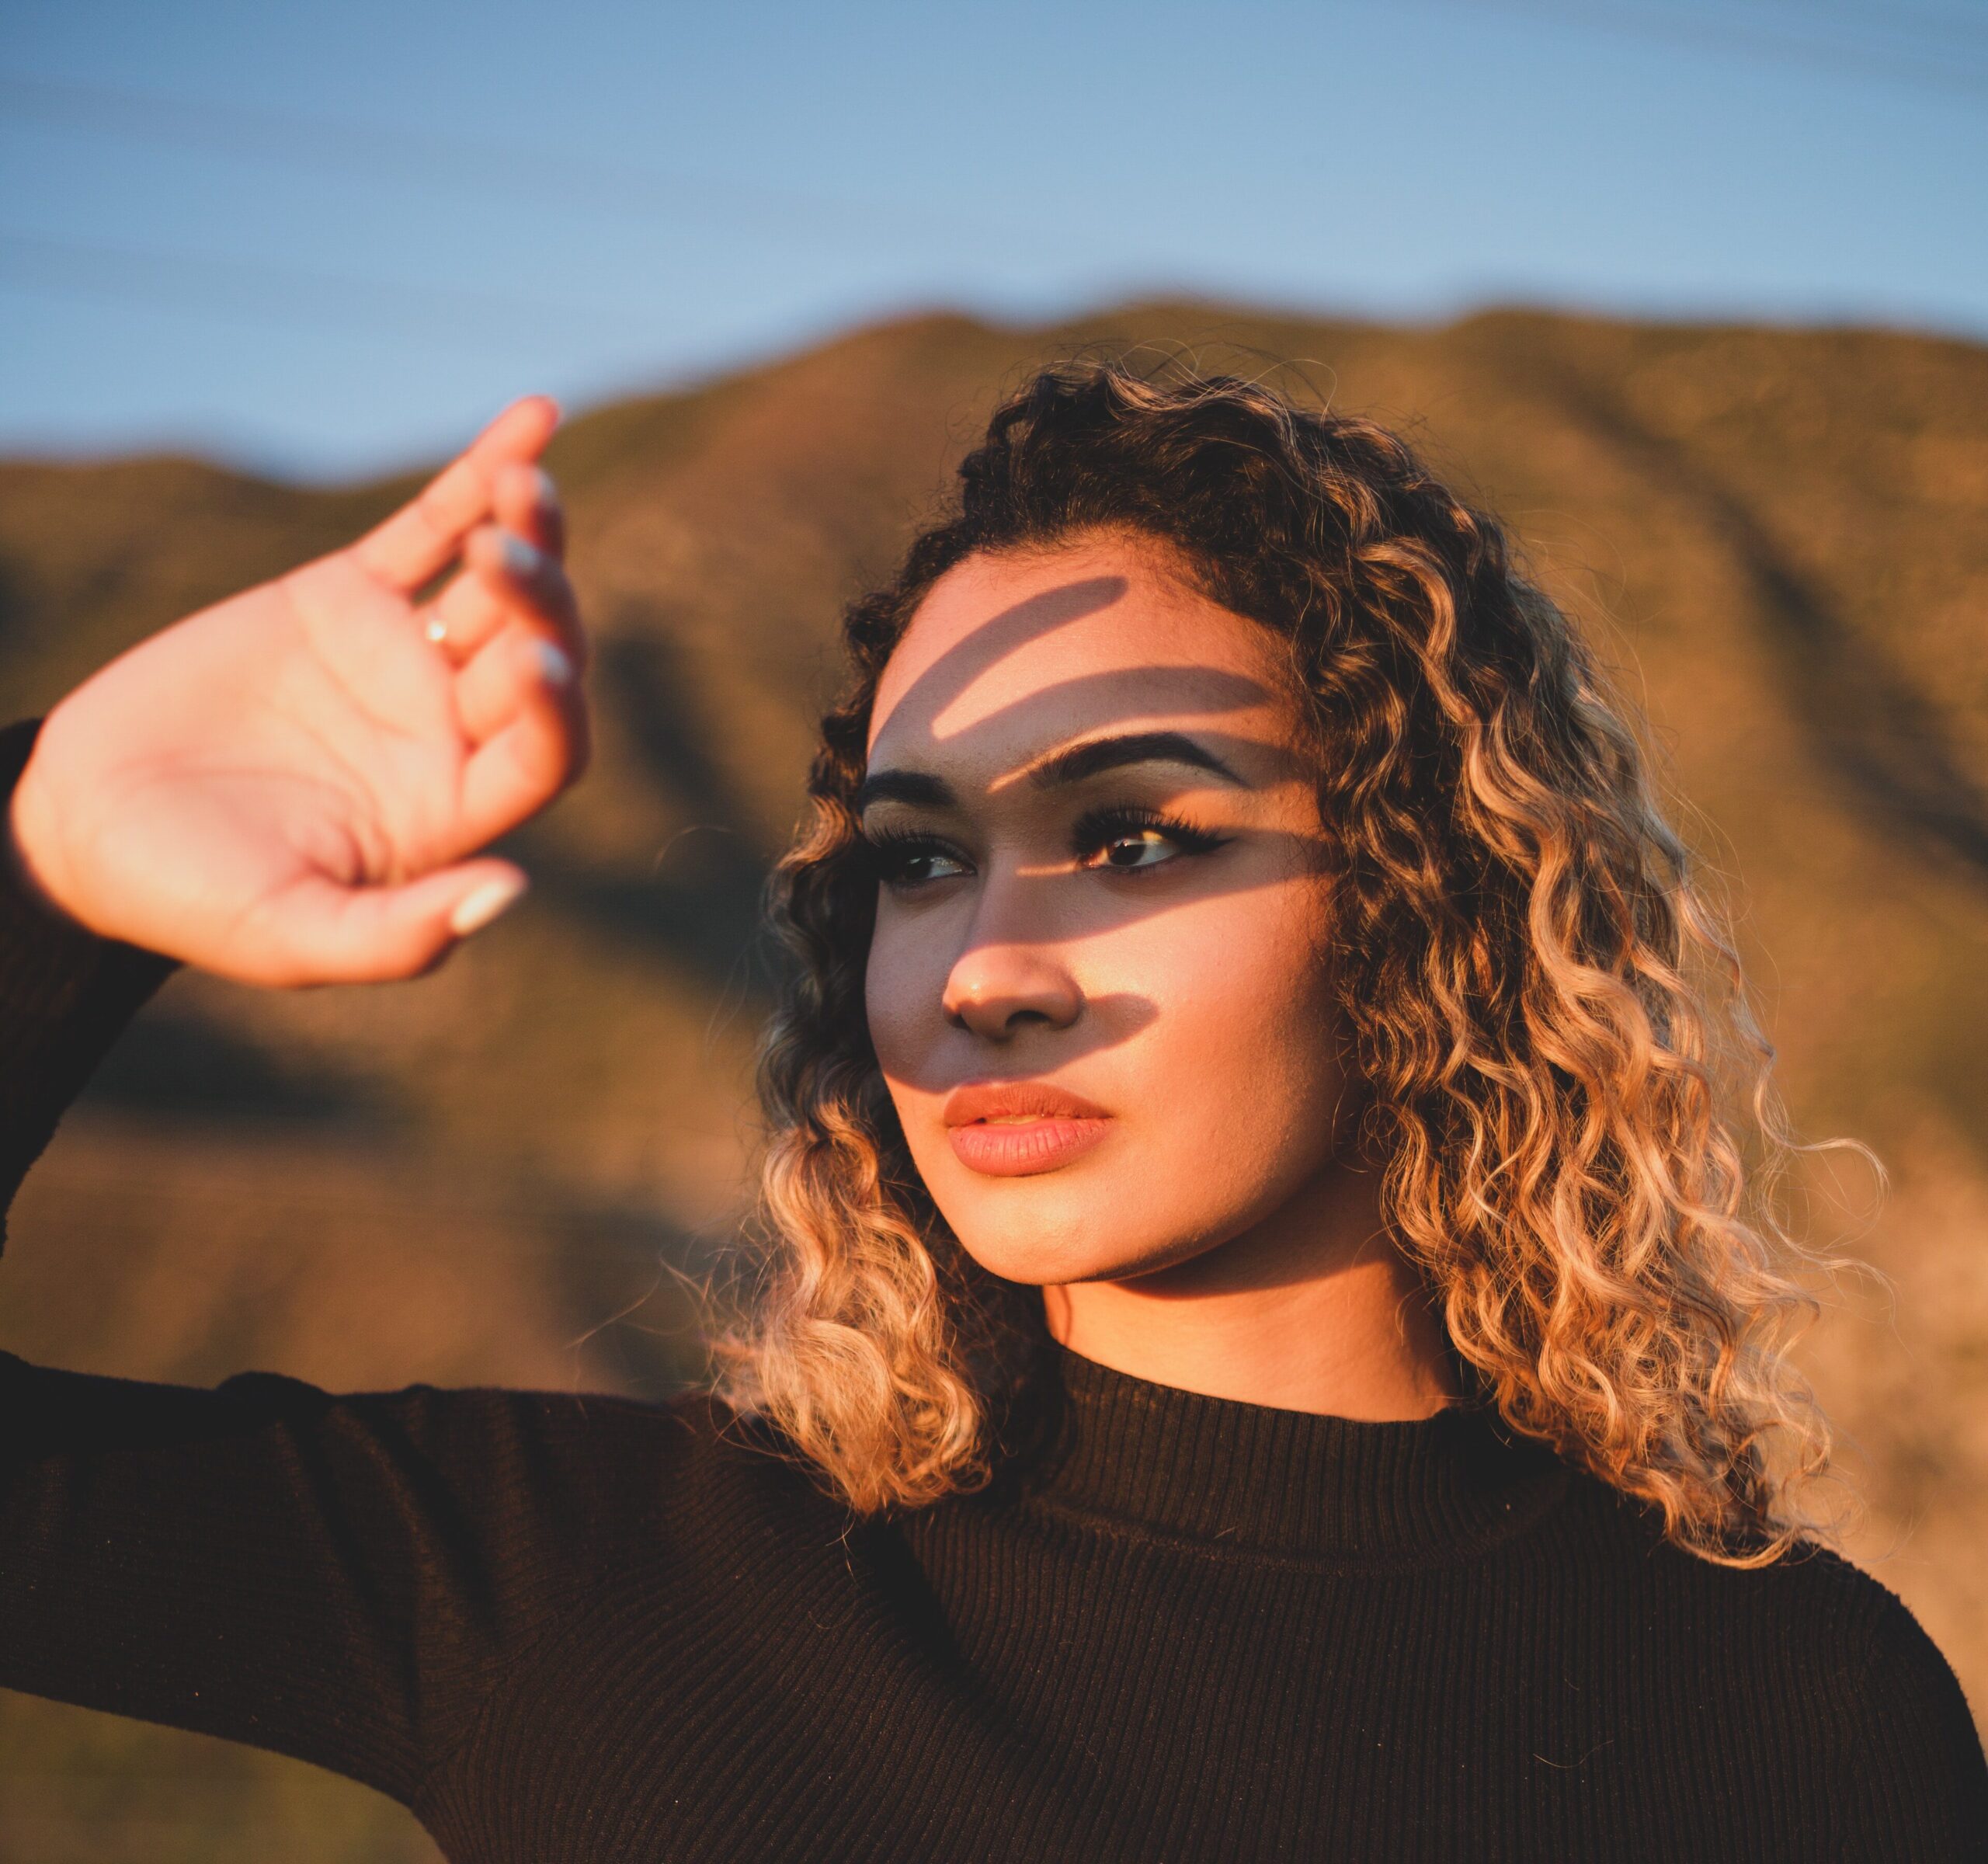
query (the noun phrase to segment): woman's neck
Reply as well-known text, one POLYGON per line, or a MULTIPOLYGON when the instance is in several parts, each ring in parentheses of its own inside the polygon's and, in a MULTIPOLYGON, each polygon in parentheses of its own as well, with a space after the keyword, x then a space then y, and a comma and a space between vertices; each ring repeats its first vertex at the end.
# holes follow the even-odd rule
POLYGON ((1173 1266, 1125 1279, 1045 1287, 1044 1313, 1051 1334, 1069 1351, 1121 1372, 1176 1389, 1286 1410, 1378 1421, 1424 1418, 1459 1396, 1460 1385, 1444 1328, 1413 1268, 1387 1238, 1379 1214, 1377 1175, 1334 1170, 1252 1230, 1173 1266))

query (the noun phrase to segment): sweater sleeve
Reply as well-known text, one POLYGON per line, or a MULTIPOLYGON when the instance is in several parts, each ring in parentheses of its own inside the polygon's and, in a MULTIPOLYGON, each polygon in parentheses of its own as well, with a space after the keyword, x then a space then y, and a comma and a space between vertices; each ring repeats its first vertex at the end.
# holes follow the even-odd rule
MULTIPOLYGON (((584 1472, 618 1401, 507 1392, 434 1391, 335 1396, 288 1379, 253 1373, 206 1391, 42 1369, 0 1351, 0 1686, 264 1746, 332 1768, 412 1803, 424 1778, 471 1725, 493 1674, 537 1634, 572 1563, 606 1556, 636 1490, 584 1472)), ((10 1197, 91 1069, 172 966, 166 958, 96 937, 47 909, 19 875, 0 870, 0 1205, 10 1197)), ((26 766, 33 722, 0 732, 0 799, 26 766)))
POLYGON ((1943 1654, 1902 1601, 1888 1590, 1872 1631, 1861 1688, 1851 1706, 1851 1738, 1844 1762, 1841 1836, 1830 1853, 1845 1864, 1988 1864, 1988 1759, 1962 1688, 1943 1654))
MULTIPOLYGON (((50 1139, 62 1114, 130 1020, 176 967, 173 960, 118 941, 101 938, 50 910, 30 893, 9 860, 0 857, 0 1243, 4 1243, 5 1212, 23 1177, 50 1139)), ((0 729, 0 809, 5 806, 31 753, 40 721, 30 719, 0 729)))
MULTIPOLYGON (((0 1353, 0 1686, 267 1748, 357 1779, 419 1810, 422 1784, 471 1731, 493 1683, 583 1588, 574 1577, 639 1540, 642 1496, 626 1469, 593 1469, 606 1418, 631 1408, 624 1401, 541 1393, 410 1388, 398 1393, 335 1396, 273 1374, 246 1374, 207 1391, 42 1369, 0 1353)), ((653 1476, 669 1447, 644 1439, 643 1460, 653 1476)))

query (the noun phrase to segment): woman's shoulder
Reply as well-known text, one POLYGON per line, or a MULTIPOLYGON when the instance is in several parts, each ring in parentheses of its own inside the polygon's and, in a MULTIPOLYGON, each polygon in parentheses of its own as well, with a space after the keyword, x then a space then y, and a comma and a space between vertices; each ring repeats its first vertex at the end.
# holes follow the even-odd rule
POLYGON ((1717 1661, 1709 1674, 1767 1678, 1778 1691, 1825 1700, 1851 1727, 1852 1741, 1878 1723, 1917 1728, 1988 1793, 1988 1772, 1966 1695, 1948 1657, 1897 1591, 1840 1549, 1804 1536, 1769 1563, 1750 1567, 1708 1560, 1667 1539, 1657 1511, 1583 1475, 1571 1485, 1575 1516, 1595 1538, 1586 1552, 1607 1545, 1616 1557, 1604 1561, 1646 1624, 1717 1661))
POLYGON ((1808 1681, 1818 1695, 1814 1718, 1833 1734, 1845 1855, 1882 1855, 1952 1857, 1988 1855, 1988 1764, 1976 1716, 1952 1663, 1904 1600, 1881 1579, 1831 1549, 1804 1542, 1788 1560, 1767 1569, 1777 1622, 1797 1652, 1809 1649, 1808 1681))
POLYGON ((1822 1655, 1861 1684, 1866 1703, 1897 1702, 1908 1697, 1968 1713, 1960 1685, 1947 1657, 1901 1596, 1877 1576, 1835 1549, 1806 1539, 1797 1542, 1784 1557, 1751 1574, 1753 1594, 1767 1602, 1781 1619, 1806 1632, 1822 1655))
POLYGON ((1661 1513, 1654 1505, 1613 1489, 1587 1472, 1573 1472, 1568 1491, 1576 1524, 1570 1539, 1606 1546, 1614 1557, 1606 1563, 1636 1574, 1651 1588, 1680 1597, 1690 1609, 1719 1616, 1784 1618, 1805 1628, 1812 1649, 1838 1657, 1853 1657, 1868 1649, 1910 1646, 1915 1637, 1934 1648, 1898 1594, 1877 1577, 1837 1548, 1812 1536, 1798 1536, 1781 1553, 1759 1565, 1710 1559, 1689 1551, 1666 1535, 1661 1513))
POLYGON ((1572 1480, 1558 1529, 1555 1596, 1585 1601, 1571 1636, 1596 1641, 1619 1666, 1625 1650, 1655 1699, 1691 1705, 1678 1739, 1717 1738, 1821 1796, 1840 1840, 1830 1855, 1955 1858, 1979 1855, 1979 1834, 1988 1833, 1988 1761, 1967 1696, 1949 1659, 1896 1590, 1837 1548, 1803 1537, 1768 1563, 1749 1567, 1709 1560, 1667 1539, 1658 1511, 1580 1472, 1572 1480))

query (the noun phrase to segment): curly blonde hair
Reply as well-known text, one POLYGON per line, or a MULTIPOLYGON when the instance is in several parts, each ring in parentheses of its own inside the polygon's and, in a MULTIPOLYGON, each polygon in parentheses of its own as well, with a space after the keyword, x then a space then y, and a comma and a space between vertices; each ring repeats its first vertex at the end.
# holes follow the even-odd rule
POLYGON ((1472 1401, 1657 1511, 1673 1544, 1722 1565, 1764 1566, 1825 1526, 1802 1514, 1795 1491, 1830 1465, 1830 1430, 1787 1351, 1821 1306, 1791 1271, 1815 1263, 1776 1214, 1771 1184, 1794 1146, 1767 1080, 1772 1053, 1747 1005, 1733 942, 1660 807, 1639 744, 1569 618, 1518 573, 1501 527, 1453 496, 1399 438, 1371 423, 1299 406, 1262 384, 1175 370, 1156 380, 1110 362, 1047 369, 1004 402, 961 469, 958 506, 915 538, 895 578, 846 613, 853 684, 823 718, 808 820, 772 879, 770 913, 794 959, 762 1054, 765 1119, 759 1275, 720 1352, 719 1391, 766 1422, 856 1511, 918 1505, 982 1485, 1012 1449, 1044 1341, 1039 1300, 978 1268, 948 1233, 915 1171, 870 1042, 862 986, 876 892, 853 811, 879 675, 936 579, 974 552, 1051 547, 1083 534, 1121 533, 1167 544, 1205 594, 1282 637, 1315 733, 1336 902, 1335 961, 1349 1062, 1369 1090, 1362 1142, 1383 1160, 1385 1219, 1434 1297, 1472 1401))

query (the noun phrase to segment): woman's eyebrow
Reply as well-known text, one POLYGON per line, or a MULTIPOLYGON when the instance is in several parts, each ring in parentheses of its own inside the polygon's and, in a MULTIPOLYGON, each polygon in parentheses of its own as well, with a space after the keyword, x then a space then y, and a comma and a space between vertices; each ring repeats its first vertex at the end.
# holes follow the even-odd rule
MULTIPOLYGON (((1158 730, 1091 739, 1048 755, 1016 774, 1039 789, 1069 785, 1107 771, 1149 762, 1169 762, 1202 769, 1239 789, 1253 787, 1219 756, 1183 732, 1158 730)), ((867 775, 857 792, 854 807, 859 817, 871 807, 888 801, 936 809, 955 807, 955 794, 944 779, 926 771, 889 768, 867 775)))
POLYGON ((1148 762, 1166 762, 1187 765, 1211 773, 1232 786, 1246 789, 1253 787, 1223 760, 1186 734, 1174 731, 1155 731, 1091 739, 1052 753, 1028 767, 1024 774, 1032 787, 1047 788, 1076 783, 1101 773, 1148 762))
POLYGON ((952 789, 942 778, 930 774, 909 770, 885 770, 867 774, 857 794, 853 809, 859 817, 870 808, 883 802, 896 802, 914 806, 942 809, 953 807, 955 799, 952 789))

